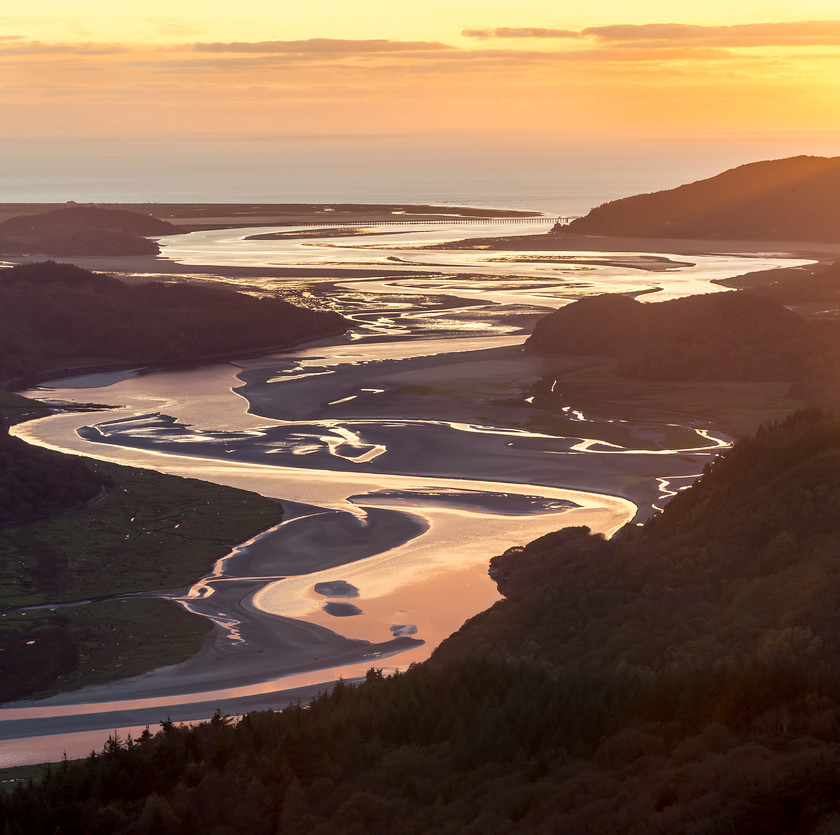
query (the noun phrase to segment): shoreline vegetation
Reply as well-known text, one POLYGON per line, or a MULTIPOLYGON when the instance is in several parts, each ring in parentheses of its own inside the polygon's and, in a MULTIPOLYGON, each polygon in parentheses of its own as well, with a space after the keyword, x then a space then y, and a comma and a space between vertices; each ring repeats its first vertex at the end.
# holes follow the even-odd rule
MULTIPOLYGON (((208 571, 235 546, 281 521, 282 509, 278 503, 246 491, 34 448, 4 433, 0 440, 0 456, 6 454, 0 484, 2 542, 0 551, 0 701, 40 697, 131 676, 192 657, 203 644, 211 629, 211 622, 156 594, 176 594, 208 571)), ((0 390, 0 417, 7 425, 48 413, 40 403, 0 390)))

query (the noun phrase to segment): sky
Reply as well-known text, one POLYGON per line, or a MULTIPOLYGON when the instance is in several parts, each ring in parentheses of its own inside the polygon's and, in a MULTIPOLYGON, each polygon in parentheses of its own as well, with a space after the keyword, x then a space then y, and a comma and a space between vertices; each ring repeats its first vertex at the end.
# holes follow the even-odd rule
POLYGON ((601 0, 596 5, 538 0, 451 0, 340 2, 336 0, 178 0, 31 0, 0 5, 0 135, 167 133, 286 133, 295 135, 427 131, 562 131, 601 132, 658 130, 697 131, 835 130, 840 128, 840 4, 835 0, 750 0, 677 4, 655 0, 601 0))

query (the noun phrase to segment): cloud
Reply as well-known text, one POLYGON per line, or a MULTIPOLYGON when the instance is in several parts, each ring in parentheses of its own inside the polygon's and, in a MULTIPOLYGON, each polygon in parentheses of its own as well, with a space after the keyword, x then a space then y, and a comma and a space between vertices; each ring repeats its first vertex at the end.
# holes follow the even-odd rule
POLYGON ((840 44, 840 20, 743 24, 726 26, 712 26, 666 23, 606 25, 586 28, 579 31, 534 27, 479 29, 464 29, 461 34, 465 37, 480 39, 571 39, 586 38, 609 44, 626 44, 643 43, 648 46, 690 45, 712 47, 790 46, 831 46, 840 44))
POLYGON ((794 45, 799 46, 824 46, 840 44, 840 21, 805 21, 799 22, 764 23, 723 26, 705 26, 686 24, 650 24, 634 25, 630 24, 589 27, 581 31, 580 35, 611 43, 644 43, 649 46, 661 45, 671 45, 675 43, 703 46, 737 47, 794 45))
POLYGON ((572 30, 534 27, 522 27, 517 28, 475 29, 465 29, 460 34, 465 37, 481 39, 496 38, 513 38, 517 39, 530 38, 542 38, 546 39, 559 38, 578 38, 580 33, 572 30))
POLYGON ((214 43, 194 43, 191 48, 196 51, 218 53, 285 54, 368 54, 450 50, 454 47, 438 42, 416 41, 395 41, 384 39, 354 40, 347 39, 313 38, 308 40, 214 43))
POLYGON ((681 45, 646 48, 643 44, 617 45, 570 51, 512 49, 460 50, 384 53, 361 55, 341 53, 331 55, 275 53, 208 54, 174 55, 170 52, 167 58, 146 56, 129 62, 139 70, 166 74, 175 73, 181 78, 206 73, 221 76, 234 85, 254 72, 271 84, 287 83, 291 73, 317 73, 320 79, 325 72, 338 77, 346 70, 353 70, 356 81, 364 77, 379 85, 379 79, 390 75, 392 79, 446 77, 458 82, 474 79, 489 71, 502 72, 507 79, 524 77, 542 69, 547 72, 609 72, 616 67, 634 65, 641 72, 662 71, 663 64, 709 66, 729 65, 748 70, 769 66, 766 57, 740 54, 722 49, 681 45))
POLYGON ((0 38, 0 54, 7 55, 105 55, 126 53, 132 50, 117 44, 85 43, 45 43, 38 41, 26 41, 17 36, 5 38, 0 38))

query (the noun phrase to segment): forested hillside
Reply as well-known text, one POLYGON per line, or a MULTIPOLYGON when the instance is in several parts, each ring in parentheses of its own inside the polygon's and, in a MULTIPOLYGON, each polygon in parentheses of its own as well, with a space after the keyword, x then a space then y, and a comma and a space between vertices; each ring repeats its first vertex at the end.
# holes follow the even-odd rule
POLYGON ((40 519, 78 507, 95 498, 109 482, 106 478, 89 470, 81 459, 35 448, 18 439, 10 437, 6 428, 0 425, 0 529, 6 525, 40 519))
POLYGON ((840 564, 835 557, 840 536, 840 424, 815 412, 799 412, 781 425, 766 426, 722 456, 691 488, 676 495, 663 512, 641 527, 627 527, 609 542, 578 527, 555 532, 491 560, 491 573, 508 601, 480 615, 439 649, 441 660, 481 644, 483 655, 503 657, 539 657, 542 663, 596 670, 613 669, 681 673, 695 665, 736 669, 762 657, 787 662, 822 664, 840 670, 840 644, 835 640, 840 617, 834 606, 840 597, 840 564))
POLYGON ((549 353, 566 354, 589 354, 619 359, 617 370, 627 376, 652 379, 757 381, 764 380, 797 380, 827 347, 824 342, 830 339, 840 346, 840 329, 818 329, 778 303, 742 291, 688 297, 657 303, 645 303, 620 295, 603 295, 583 298, 557 310, 538 321, 527 345, 549 353))
POLYGON ((603 204, 560 230, 586 234, 639 237, 816 241, 837 241, 840 236, 840 157, 797 156, 790 158, 752 163, 728 170, 714 177, 668 190, 624 198, 603 204))
POLYGON ((840 533, 840 423, 811 410, 766 428, 725 455, 654 519, 607 542, 579 528, 554 534, 495 558, 491 569, 507 599, 470 621, 425 664, 387 680, 372 670, 361 688, 343 684, 305 710, 253 714, 236 724, 221 716, 193 731, 171 725, 135 741, 112 739, 103 752, 81 763, 55 766, 42 786, 16 791, 1 800, 7 835, 63 832, 385 833, 469 832, 657 833, 694 832, 828 833, 840 823, 840 533))
POLYGON ((287 345, 346 329, 347 321, 336 313, 307 310, 274 298, 257 298, 228 290, 193 285, 155 282, 130 286, 110 276, 92 273, 74 266, 47 261, 0 270, 0 380, 34 374, 46 368, 55 368, 70 360, 151 362, 179 360, 287 345))

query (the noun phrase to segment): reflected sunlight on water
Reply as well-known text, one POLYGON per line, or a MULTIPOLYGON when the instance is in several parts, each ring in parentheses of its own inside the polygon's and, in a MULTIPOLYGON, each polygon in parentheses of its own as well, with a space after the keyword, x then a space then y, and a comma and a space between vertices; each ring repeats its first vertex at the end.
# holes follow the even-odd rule
MULTIPOLYGON (((237 548, 184 596, 184 604, 228 624, 240 647, 222 661, 205 656, 135 679, 0 712, 0 736, 3 721, 31 720, 30 733, 73 731, 80 716, 93 728, 141 722, 165 708, 184 718, 209 717, 220 703, 230 711, 280 704, 289 691, 362 675, 373 664, 389 669, 423 659, 467 619, 499 598, 486 566, 490 557, 561 527, 580 523, 610 534, 683 480, 693 477, 726 441, 698 431, 684 450, 667 448, 662 427, 626 428, 626 440, 598 440, 595 420, 568 406, 581 436, 558 437, 524 427, 533 412, 521 390, 541 375, 539 361, 516 350, 535 319, 558 302, 594 292, 660 289, 657 299, 720 290, 713 278, 797 262, 776 257, 696 256, 670 259, 667 271, 642 269, 650 255, 589 253, 583 282, 579 263, 505 255, 502 261, 456 250, 411 252, 411 260, 425 263, 425 274, 388 276, 397 244, 418 238, 389 236, 383 250, 354 250, 352 240, 333 239, 328 257, 348 265, 377 262, 384 272, 373 278, 293 279, 246 279, 269 291, 284 285, 323 291, 355 321, 350 337, 229 364, 58 380, 28 395, 107 404, 116 408, 98 413, 62 414, 16 426, 13 433, 39 445, 249 489, 286 502, 287 520, 269 534, 237 548), (633 481, 638 471, 656 474, 633 481)), ((193 264, 319 263, 325 252, 293 241, 242 241, 252 230, 196 233, 163 241, 167 257, 193 264)), ((437 241, 450 234, 439 230, 419 233, 437 241)))

